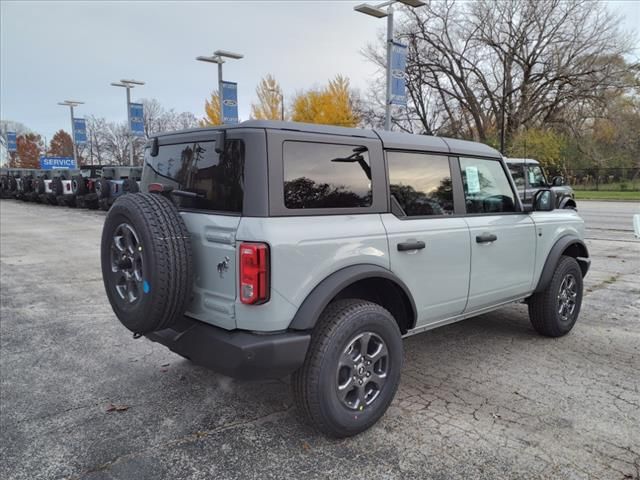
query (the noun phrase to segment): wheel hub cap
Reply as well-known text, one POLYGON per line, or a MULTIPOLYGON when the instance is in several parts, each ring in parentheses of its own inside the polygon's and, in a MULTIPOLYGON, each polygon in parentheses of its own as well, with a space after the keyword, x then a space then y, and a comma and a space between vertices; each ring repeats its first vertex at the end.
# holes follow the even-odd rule
POLYGON ((557 309, 559 317, 564 321, 568 321, 570 319, 576 308, 577 298, 577 282, 575 278, 572 274, 567 274, 563 279, 559 291, 557 299, 557 309))
POLYGON ((378 398, 386 381, 389 367, 389 353, 385 342, 380 336, 372 332, 365 332, 356 335, 348 342, 339 359, 336 375, 336 388, 338 397, 343 405, 352 410, 363 410, 378 398))
POLYGON ((119 297, 128 303, 134 303, 140 298, 143 291, 143 265, 142 246, 136 232, 130 224, 123 223, 116 228, 112 239, 111 248, 111 268, 115 281, 115 290, 119 297))

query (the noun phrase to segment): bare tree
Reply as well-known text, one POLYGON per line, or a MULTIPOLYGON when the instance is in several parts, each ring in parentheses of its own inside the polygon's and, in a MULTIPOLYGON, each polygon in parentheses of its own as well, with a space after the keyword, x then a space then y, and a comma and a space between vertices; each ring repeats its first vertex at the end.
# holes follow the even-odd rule
MULTIPOLYGON (((424 8, 407 10, 406 22, 400 25, 398 35, 409 47, 407 74, 407 87, 412 113, 420 122, 425 133, 443 133, 472 138, 483 141, 496 140, 504 119, 506 144, 520 128, 552 122, 562 121, 565 111, 580 102, 598 102, 603 92, 625 89, 630 66, 621 60, 630 50, 631 41, 619 31, 619 18, 600 3, 587 0, 478 0, 474 2, 439 1, 431 0, 424 8)), ((370 47, 366 54, 379 64, 382 60, 380 50, 370 47)))

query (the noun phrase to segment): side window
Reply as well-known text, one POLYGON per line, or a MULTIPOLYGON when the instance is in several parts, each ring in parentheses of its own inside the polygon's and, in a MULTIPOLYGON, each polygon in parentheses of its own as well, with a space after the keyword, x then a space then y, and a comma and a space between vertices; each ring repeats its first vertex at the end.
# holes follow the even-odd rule
POLYGON ((506 174, 500 161, 496 160, 469 158, 459 158, 462 175, 464 190, 466 210, 468 214, 496 213, 501 212, 516 212, 516 202, 506 174))
POLYGON ((284 201, 286 208, 293 209, 316 208, 340 208, 369 207, 372 201, 371 174, 369 155, 366 147, 355 145, 346 145, 290 141, 285 141, 283 147, 284 177, 284 201))
POLYGON ((387 152, 387 160, 389 172, 390 193, 393 201, 397 202, 405 216, 416 216, 451 215, 454 211, 451 175, 448 157, 417 153, 397 152, 387 152))
POLYGON ((547 182, 541 167, 537 165, 528 166, 528 170, 529 184, 531 188, 543 188, 547 186, 547 182))
POLYGON ((515 183, 516 187, 521 188, 525 188, 525 179, 522 165, 514 164, 509 164, 508 167, 510 171, 512 177, 515 183))

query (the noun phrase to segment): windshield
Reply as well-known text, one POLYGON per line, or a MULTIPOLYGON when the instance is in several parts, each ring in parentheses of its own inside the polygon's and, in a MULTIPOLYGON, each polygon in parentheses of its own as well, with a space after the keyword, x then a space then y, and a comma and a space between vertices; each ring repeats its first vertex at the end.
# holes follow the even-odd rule
POLYGON ((536 165, 529 165, 528 168, 528 179, 530 188, 543 188, 547 186, 547 182, 543 171, 540 166, 536 165))
POLYGON ((192 197, 173 196, 174 201, 181 208, 210 210, 240 213, 242 208, 244 181, 244 143, 239 140, 230 140, 225 143, 224 153, 220 154, 216 151, 216 141, 182 143, 170 145, 163 145, 159 147, 157 156, 152 157, 150 148, 145 149, 145 165, 142 178, 143 190, 151 183, 159 183, 177 190, 197 194, 192 197))

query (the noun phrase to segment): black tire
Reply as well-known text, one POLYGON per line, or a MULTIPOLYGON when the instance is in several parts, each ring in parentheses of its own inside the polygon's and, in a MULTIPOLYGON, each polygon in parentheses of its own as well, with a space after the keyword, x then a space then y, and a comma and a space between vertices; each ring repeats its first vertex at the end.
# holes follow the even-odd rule
MULTIPOLYGON (((326 308, 313 331, 310 346, 303 366, 292 375, 292 391, 297 408, 304 418, 320 431, 332 437, 342 438, 358 434, 369 428, 381 418, 396 394, 402 368, 403 350, 401 335, 396 321, 386 309, 374 303, 357 299, 344 299, 333 302, 326 308), (359 336, 368 334, 386 344, 386 378, 370 404, 362 405, 357 398, 360 384, 364 390, 375 384, 375 375, 368 376, 381 360, 374 361, 372 366, 339 366, 340 359, 347 354, 347 349, 359 336), (346 399, 355 391, 354 401, 350 405, 338 395, 338 385, 343 376, 348 385, 346 399), (342 372, 346 367, 348 374, 342 372)), ((364 356, 358 363, 369 358, 364 356)))
POLYGON ((72 180, 72 191, 74 195, 85 195, 88 191, 85 178, 80 175, 72 176, 71 182, 72 180))
POLYGON ((38 178, 36 181, 35 188, 35 192, 36 190, 37 194, 41 195, 45 193, 45 187, 44 178, 38 178))
POLYGON ((550 282, 544 291, 535 294, 529 299, 528 306, 530 320, 534 328, 539 334, 550 337, 558 337, 567 334, 574 327, 579 315, 583 293, 583 278, 581 269, 575 258, 562 255, 550 282), (575 283, 574 288, 575 296, 566 294, 565 287, 571 290, 566 282, 570 282, 572 279, 575 283), (568 299, 569 306, 564 302, 568 299), (572 303, 573 308, 569 308, 572 303))
POLYGON ((17 181, 15 177, 14 176, 10 176, 9 175, 8 180, 9 191, 12 193, 16 192, 17 188, 17 181))
POLYGON ((102 178, 98 178, 95 182, 95 191, 99 199, 107 199, 110 195, 110 183, 108 179, 102 178))
POLYGON ((122 184, 122 188, 125 193, 135 193, 139 192, 139 190, 138 185, 136 181, 132 179, 124 179, 122 184))
POLYGON ((123 325, 133 332, 142 334, 170 327, 182 317, 191 300, 193 276, 191 238, 184 222, 178 211, 171 201, 157 194, 141 193, 119 196, 106 218, 101 240, 101 260, 103 279, 107 295, 116 315, 123 325), (122 282, 128 268, 132 279, 123 291, 122 282), (120 246, 124 246, 126 250, 120 250, 120 246))
POLYGON ((56 197, 62 196, 64 194, 64 190, 61 177, 57 177, 52 180, 51 185, 51 189, 53 193, 56 197))

